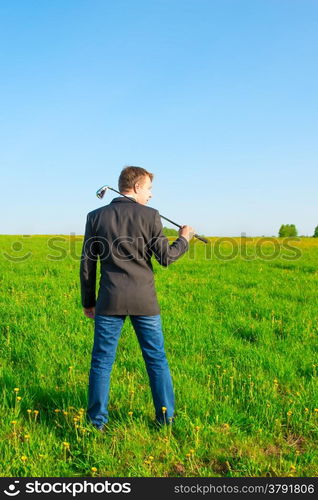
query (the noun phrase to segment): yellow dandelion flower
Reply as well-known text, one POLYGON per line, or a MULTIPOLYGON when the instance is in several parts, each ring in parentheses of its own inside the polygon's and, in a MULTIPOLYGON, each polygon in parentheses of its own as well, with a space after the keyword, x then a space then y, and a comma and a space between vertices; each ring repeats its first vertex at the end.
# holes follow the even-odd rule
POLYGON ((66 416, 68 415, 68 412, 67 411, 63 411, 63 415, 66 416))
POLYGON ((62 410, 59 409, 55 409, 54 412, 56 413, 58 413, 62 410))
POLYGON ((310 411, 309 410, 306 406, 305 411, 306 412, 310 411))
POLYGON ((14 392, 18 393, 20 389, 18 388, 14 388, 14 392))
POLYGON ((290 468, 290 470, 295 471, 296 471, 296 467, 293 465, 291 465, 290 468))
POLYGON ((70 446, 71 445, 67 442, 63 442, 63 446, 66 448, 69 448, 70 446))
POLYGON ((192 455, 193 453, 194 455, 195 451, 194 449, 190 449, 189 451, 192 455))
POLYGON ((37 414, 38 416, 39 412, 38 410, 34 410, 33 412, 36 416, 37 414))
POLYGON ((30 435, 28 434, 27 433, 24 437, 25 440, 29 440, 30 439, 30 435))
POLYGON ((149 460, 145 460, 144 463, 148 465, 151 463, 149 460))
POLYGON ((18 396, 16 398, 17 401, 21 401, 22 399, 22 397, 18 396))
POLYGON ((188 452, 185 456, 188 458, 191 456, 190 452, 189 454, 188 452))
POLYGON ((162 406, 162 412, 165 413, 167 409, 165 406, 162 406))
POLYGON ((24 463, 27 459, 27 456, 23 455, 22 454, 21 459, 24 463))
POLYGON ((148 458, 151 462, 152 460, 153 462, 154 458, 153 456, 149 456, 148 458))
POLYGON ((32 410, 31 409, 27 409, 27 413, 30 414, 32 413, 32 410))
POLYGON ((13 425, 16 425, 17 423, 17 421, 13 420, 15 421, 11 421, 12 426, 13 425))
POLYGON ((130 416, 134 415, 133 414, 133 411, 129 411, 128 414, 130 416))
POLYGON ((288 416, 291 416, 292 415, 292 411, 289 410, 287 413, 288 416))
POLYGON ((95 467, 91 467, 91 471, 93 472, 97 472, 97 468, 95 467))
POLYGON ((318 408, 316 408, 315 407, 314 412, 318 412, 318 408))
POLYGON ((275 380, 273 381, 275 385, 278 384, 278 380, 277 379, 273 379, 275 380))
POLYGON ((201 427, 197 425, 196 427, 195 425, 195 430, 198 431, 199 431, 201 427))

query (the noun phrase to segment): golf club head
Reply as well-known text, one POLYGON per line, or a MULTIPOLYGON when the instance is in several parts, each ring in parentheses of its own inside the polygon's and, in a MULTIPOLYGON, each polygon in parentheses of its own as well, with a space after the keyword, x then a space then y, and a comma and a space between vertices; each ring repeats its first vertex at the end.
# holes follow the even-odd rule
POLYGON ((108 189, 108 186, 105 186, 101 187, 101 188, 97 190, 96 195, 99 199, 102 199, 103 198, 105 194, 108 189))

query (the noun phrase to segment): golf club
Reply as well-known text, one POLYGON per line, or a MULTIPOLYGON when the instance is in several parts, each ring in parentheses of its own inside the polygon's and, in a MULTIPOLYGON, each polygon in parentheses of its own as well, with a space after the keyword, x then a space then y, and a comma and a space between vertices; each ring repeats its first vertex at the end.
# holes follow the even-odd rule
MULTIPOLYGON (((115 189, 109 186, 104 186, 97 190, 96 195, 99 199, 102 199, 108 189, 113 191, 126 198, 133 202, 138 203, 135 199, 129 197, 121 193, 115 189)), ((183 227, 182 226, 171 220, 159 214, 161 218, 162 218, 181 229, 183 227)), ((208 240, 203 237, 196 234, 194 234, 194 237, 203 242, 207 244, 208 240)))

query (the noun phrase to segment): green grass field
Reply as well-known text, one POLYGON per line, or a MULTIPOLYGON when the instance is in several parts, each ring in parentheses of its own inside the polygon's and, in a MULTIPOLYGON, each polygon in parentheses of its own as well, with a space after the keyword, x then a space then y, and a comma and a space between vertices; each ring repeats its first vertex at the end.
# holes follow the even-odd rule
POLYGON ((165 345, 176 394, 176 419, 174 427, 156 429, 148 378, 136 337, 128 317, 124 325, 111 380, 109 428, 105 434, 98 433, 85 420, 88 375, 93 338, 93 322, 83 316, 80 302, 79 265, 82 238, 61 237, 55 244, 64 251, 52 250, 52 236, 1 236, 0 278, 1 282, 1 401, 0 460, 1 476, 233 476, 318 476, 318 321, 317 285, 318 281, 318 239, 304 239, 294 244, 301 255, 295 261, 284 258, 281 240, 273 240, 279 250, 279 256, 269 258, 273 249, 270 241, 262 247, 263 258, 254 258, 256 240, 249 241, 244 249, 252 260, 240 255, 244 241, 235 239, 239 254, 236 258, 225 260, 232 248, 226 243, 222 244, 223 259, 218 258, 201 243, 192 243, 190 252, 166 269, 154 263, 156 284, 165 335, 165 345))

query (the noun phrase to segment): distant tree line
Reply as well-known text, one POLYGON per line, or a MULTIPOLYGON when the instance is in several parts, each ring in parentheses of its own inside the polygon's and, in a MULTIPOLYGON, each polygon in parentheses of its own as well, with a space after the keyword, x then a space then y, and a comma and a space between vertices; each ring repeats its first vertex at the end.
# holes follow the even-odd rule
MULTIPOLYGON (((279 230, 279 237, 294 237, 298 235, 298 231, 295 225, 293 224, 282 224, 279 230)), ((178 236, 178 231, 174 229, 165 227, 163 227, 163 232, 165 236, 178 236)), ((316 226, 313 236, 318 238, 318 226, 316 226)))
MULTIPOLYGON (((298 232, 296 226, 293 224, 282 224, 279 230, 279 237, 294 237, 298 235, 298 232)), ((314 231, 313 237, 318 237, 318 227, 317 225, 314 231)))
POLYGON ((279 237, 293 237, 298 235, 298 233, 297 229, 294 224, 282 224, 279 230, 279 237))

